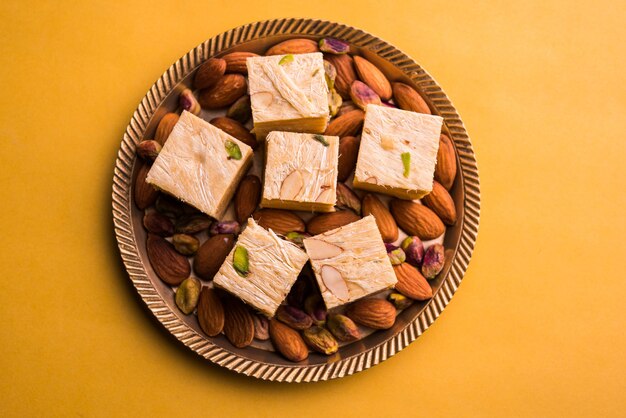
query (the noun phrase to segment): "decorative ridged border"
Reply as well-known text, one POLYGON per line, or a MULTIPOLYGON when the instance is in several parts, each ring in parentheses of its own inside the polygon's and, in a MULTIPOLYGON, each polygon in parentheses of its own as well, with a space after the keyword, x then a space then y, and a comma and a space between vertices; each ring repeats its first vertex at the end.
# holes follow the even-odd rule
POLYGON ((470 139, 460 118, 453 105, 431 76, 412 59, 392 45, 358 29, 329 21, 289 18, 252 23, 232 29, 206 41, 190 51, 169 68, 153 85, 137 108, 124 134, 114 171, 112 200, 115 231, 121 255, 131 280, 148 307, 163 325, 184 344, 202 356, 217 364, 243 374, 266 380, 291 382, 318 381, 351 375, 380 363, 404 348, 424 332, 440 314, 458 288, 469 263, 478 232, 480 201, 478 170, 470 139), (459 169, 465 198, 461 234, 449 271, 440 288, 418 317, 392 338, 366 351, 330 364, 312 365, 276 365, 242 357, 217 346, 188 326, 172 313, 150 281, 138 253, 138 249, 131 223, 131 178, 136 144, 141 140, 150 120, 157 108, 175 86, 201 63, 219 52, 246 41, 282 34, 338 37, 356 46, 372 51, 393 64, 405 73, 428 98, 444 119, 456 147, 460 163, 459 169))

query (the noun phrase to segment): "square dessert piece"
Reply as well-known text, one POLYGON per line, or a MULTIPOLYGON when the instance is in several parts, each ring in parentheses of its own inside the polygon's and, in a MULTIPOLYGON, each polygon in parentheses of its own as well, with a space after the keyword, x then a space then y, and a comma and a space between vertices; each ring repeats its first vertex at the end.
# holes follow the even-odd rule
POLYGON ((262 207, 296 210, 329 212, 334 210, 336 199, 336 192, 339 137, 315 134, 284 132, 273 131, 269 133, 266 139, 266 160, 262 207))
POLYGON ((431 192, 443 118, 436 116, 371 104, 366 107, 366 113, 353 184, 355 188, 386 194, 405 199, 418 199, 431 192))
POLYGON ((374 217, 371 215, 342 227, 303 240, 304 246, 310 259, 323 298, 327 308, 330 309, 359 299, 384 289, 393 287, 398 282, 374 217))
POLYGON ((147 182, 187 203, 214 218, 219 219, 226 209, 240 180, 252 163, 253 151, 249 146, 189 112, 184 110, 148 174, 147 182))
POLYGON ((215 276, 213 282, 217 286, 222 288, 235 295, 267 316, 272 317, 281 303, 286 297, 304 265, 308 260, 307 254, 294 244, 280 238, 272 231, 262 228, 251 217, 244 231, 239 235, 237 243, 224 262, 215 276))
POLYGON ((326 84, 322 53, 309 53, 307 54, 294 54, 247 58, 248 80, 254 126, 254 131, 258 139, 264 139, 269 132, 274 130, 295 132, 324 133, 329 119, 328 88, 326 84))

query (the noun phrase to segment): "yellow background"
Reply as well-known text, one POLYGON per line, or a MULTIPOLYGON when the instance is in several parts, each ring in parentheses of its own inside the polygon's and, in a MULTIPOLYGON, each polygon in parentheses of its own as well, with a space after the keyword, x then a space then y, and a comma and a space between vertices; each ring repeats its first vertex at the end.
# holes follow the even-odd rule
POLYGON ((323 1, 265 3, 253 0, 166 2, 0 1, 0 300, 0 416, 312 416, 551 416, 623 416, 626 412, 626 286, 624 266, 626 255, 626 173, 625 4, 614 1, 437 2, 323 1), (410 347, 375 368, 334 382, 300 385, 272 384, 251 379, 214 367, 171 338, 143 307, 121 266, 112 230, 110 194, 115 156, 129 118, 146 91, 169 65, 202 41, 232 27, 257 20, 290 16, 316 17, 348 23, 379 36, 411 55, 437 79, 456 105, 470 132, 478 158, 482 192, 482 216, 477 248, 462 287, 436 323, 410 347))

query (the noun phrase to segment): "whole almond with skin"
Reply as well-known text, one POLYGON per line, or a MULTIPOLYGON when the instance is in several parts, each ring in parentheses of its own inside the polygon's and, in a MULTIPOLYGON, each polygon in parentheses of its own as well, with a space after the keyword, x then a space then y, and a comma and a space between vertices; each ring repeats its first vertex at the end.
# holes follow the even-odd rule
POLYGON ((195 255, 193 263, 193 269, 197 276, 204 280, 212 280, 214 276, 218 271, 234 245, 235 239, 234 235, 226 234, 219 234, 211 237, 202 244, 195 255))
POLYGON ((218 109, 230 105, 246 93, 247 89, 247 85, 246 78, 240 74, 226 74, 220 78, 214 86, 208 89, 200 90, 198 94, 198 100, 203 109, 218 109))
POLYGON ((355 110, 359 110, 360 108, 355 104, 351 101, 343 101, 343 102, 338 111, 336 115, 337 117, 341 116, 350 111, 355 110))
POLYGON ((432 192, 422 198, 422 203, 434 211, 445 224, 450 225, 454 225, 457 219, 457 215, 454 202, 447 190, 438 182, 434 180, 432 192))
POLYGON ((149 260, 154 270, 161 280, 168 284, 176 286, 183 282, 191 273, 189 262, 186 257, 178 253, 172 244, 163 238, 154 234, 148 234, 146 247, 149 260))
POLYGON ((406 84, 398 82, 394 82, 392 85, 393 94, 395 102, 401 109, 420 113, 431 114, 431 112, 427 104, 420 94, 412 87, 406 84))
POLYGON ((146 182, 146 177, 151 167, 145 162, 140 165, 134 184, 134 200, 137 207, 141 210, 143 210, 152 205, 156 202, 159 192, 151 185, 146 182))
POLYGON ((247 75, 248 71, 246 62, 247 58, 252 57, 256 57, 260 55, 250 52, 233 52, 228 54, 227 54, 222 57, 226 64, 226 72, 231 73, 237 73, 247 75))
POLYGON ((350 210, 339 210, 339 211, 320 214, 311 218, 307 224, 307 231, 312 235, 317 235, 332 230, 359 220, 362 218, 350 210))
POLYGON ((237 348, 244 348, 251 344, 255 331, 253 315, 248 307, 238 299, 228 296, 224 301, 225 318, 223 331, 228 340, 237 348))
POLYGON ((363 216, 373 215, 375 217, 376 223, 381 234, 383 241, 387 243, 397 241, 399 232, 397 224, 387 207, 376 195, 369 193, 364 196, 362 202, 362 210, 363 216))
POLYGON ((241 182, 235 194, 234 201, 234 208, 237 221, 243 226, 247 220, 252 214, 256 208, 261 198, 261 181, 256 175, 247 175, 241 182))
POLYGON ((399 227, 409 235, 414 235, 423 240, 428 240, 436 238, 442 235, 445 230, 445 226, 438 216, 429 208, 421 204, 411 201, 396 199, 392 199, 390 204, 391 212, 399 227))
POLYGON ((212 337, 221 333, 223 329, 225 321, 225 314, 223 305, 215 290, 205 286, 201 290, 198 303, 197 310, 198 321, 201 328, 207 335, 212 337))
POLYGON ((204 89, 213 87, 224 74, 227 67, 227 63, 224 59, 218 58, 210 58, 201 65, 195 73, 193 85, 195 89, 204 89))
POLYGON ((260 209, 253 213, 253 217, 258 224, 266 229, 271 229, 278 234, 285 235, 290 232, 305 232, 305 225, 303 220, 298 216, 290 211, 275 209, 260 209))
POLYGON ((158 142, 160 145, 164 145, 166 141, 179 119, 179 115, 175 113, 166 113, 161 119, 158 124, 156 130, 154 140, 158 142))
POLYGON ((390 82, 380 70, 373 64, 364 58, 355 55, 354 60, 354 66, 360 79, 379 95, 381 99, 387 101, 392 97, 392 88, 390 82))
POLYGON ((311 53, 315 52, 319 52, 319 48, 317 42, 309 39, 303 38, 297 38, 281 42, 275 45, 268 49, 265 55, 269 56, 272 55, 295 54, 311 53))
POLYGON ((254 149, 256 148, 257 144, 256 138, 244 125, 237 121, 233 119, 224 116, 222 117, 217 117, 211 120, 210 123, 230 135, 243 142, 247 145, 254 149))
POLYGON ((352 136, 347 136, 340 138, 339 146, 338 169, 338 181, 343 182, 347 180, 354 170, 356 165, 360 142, 360 138, 352 136))
POLYGON ((401 264, 393 266, 397 281, 395 289, 403 295, 412 299, 421 301, 430 299, 433 296, 432 289, 429 284, 420 271, 410 264, 405 262, 401 264))
POLYGON ((143 221, 144 228, 149 232, 161 236, 165 237, 170 236, 174 234, 174 225, 170 218, 165 215, 155 211, 144 214, 143 221))
POLYGON ((271 319, 269 323, 269 332, 271 340, 276 350, 289 360, 295 362, 299 362, 305 360, 308 356, 308 349, 303 339, 299 333, 288 326, 280 322, 276 319, 271 319))
POLYGON ((437 161, 434 174, 434 178, 445 188, 449 191, 452 186, 457 172, 457 165, 454 147, 450 138, 446 134, 441 134, 437 156, 437 161))
POLYGON ((329 124, 325 132, 325 135, 342 137, 349 136, 355 136, 359 131, 363 125, 365 114, 362 110, 353 110, 342 115, 332 120, 329 124))
POLYGON ((350 98, 350 88, 353 82, 357 79, 355 71, 353 58, 347 54, 337 55, 329 54, 325 54, 324 59, 328 61, 336 68, 337 72, 334 84, 335 90, 340 94, 342 98, 346 100, 350 98))
POLYGON ((395 324, 396 311, 395 307, 389 301, 382 299, 371 299, 362 299, 351 304, 346 311, 346 315, 355 322, 364 326, 375 329, 389 329, 395 324))

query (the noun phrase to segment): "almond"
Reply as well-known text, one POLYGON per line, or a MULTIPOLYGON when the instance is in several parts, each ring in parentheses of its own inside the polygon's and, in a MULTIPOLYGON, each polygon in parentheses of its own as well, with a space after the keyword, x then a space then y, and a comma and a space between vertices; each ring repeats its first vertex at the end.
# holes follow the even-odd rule
POLYGON ((211 237, 200 246, 194 258, 193 267, 194 271, 199 278, 206 280, 212 280, 214 276, 218 271, 234 245, 235 240, 234 235, 226 234, 219 234, 211 237))
POLYGON ((445 231, 445 227, 443 223, 433 211, 425 206, 415 202, 397 199, 393 199, 390 205, 391 211, 399 227, 409 235, 414 235, 423 240, 428 240, 436 238, 442 235, 445 231))
POLYGON ((396 275, 397 281, 395 289, 403 295, 412 299, 421 301, 430 299, 433 295, 432 290, 429 284, 422 274, 413 266, 406 262, 393 267, 396 275))
POLYGON ((362 210, 363 216, 373 215, 383 240, 383 241, 388 243, 396 241, 398 238, 398 227, 395 220, 386 206, 378 197, 373 194, 367 194, 363 197, 362 204, 362 210))
POLYGON ((222 117, 217 117, 212 119, 210 123, 230 135, 244 143, 254 149, 257 145, 256 137, 241 123, 233 119, 224 116, 222 117))
POLYGON ((165 215, 155 211, 144 214, 143 221, 144 228, 149 232, 161 236, 165 237, 173 235, 175 231, 174 224, 169 217, 165 215))
POLYGON ((362 299, 351 304, 346 311, 346 315, 355 322, 364 326, 375 329, 389 329, 395 324, 396 311, 395 307, 389 301, 382 299, 371 299, 362 299))
POLYGON ((296 169, 289 173, 282 182, 279 195, 281 200, 294 200, 300 192, 304 186, 304 180, 302 175, 300 171, 296 169))
POLYGON ((343 302, 347 302, 349 299, 349 291, 347 284, 340 271, 334 267, 329 265, 323 265, 320 270, 320 276, 324 285, 339 301, 343 302))
POLYGON ((271 319, 269 323, 269 331, 270 337, 277 351, 290 361, 297 362, 304 360, 308 357, 308 348, 299 333, 288 326, 280 322, 276 319, 271 319))
POLYGON ((247 75, 248 71, 246 62, 247 58, 252 57, 256 57, 260 55, 250 52, 233 52, 223 56, 222 58, 226 63, 226 72, 231 73, 237 73, 247 75))
POLYGON ((222 332, 225 320, 225 314, 223 305, 215 290, 204 286, 201 291, 197 308, 198 321, 201 328, 208 336, 215 336, 222 332))
POLYGON ((160 144, 160 145, 164 145, 167 139, 171 133, 179 118, 178 114, 174 113, 166 113, 161 119, 158 124, 156 130, 154 140, 160 144))
POLYGON ((437 161, 434 174, 434 178, 445 188, 449 191, 452 186, 457 172, 457 165, 454 147, 450 138, 446 134, 441 134, 437 156, 437 161))
POLYGON ((381 99, 387 101, 392 97, 392 88, 390 82, 380 70, 373 64, 364 58, 355 55, 354 60, 354 65, 357 73, 360 79, 379 95, 381 99))
POLYGON ((434 180, 432 192, 422 198, 423 204, 433 210, 446 225, 454 225, 456 221, 457 217, 454 201, 446 189, 438 182, 434 180))
POLYGON ((307 253, 312 260, 318 260, 332 258, 337 256, 341 254, 344 250, 339 246, 335 244, 324 241, 320 239, 308 238, 310 239, 306 239, 305 246, 307 253))
POLYGON ((353 110, 359 110, 360 108, 355 104, 351 101, 346 101, 344 100, 338 111, 336 115, 338 117, 353 110))
POLYGON ((273 46, 264 54, 268 56, 272 55, 295 54, 311 53, 315 52, 319 52, 318 45, 316 41, 310 39, 300 38, 296 38, 281 42, 273 46))
POLYGON ((365 114, 362 110, 353 110, 342 115, 332 120, 329 124, 325 132, 325 135, 342 137, 349 136, 355 136, 359 131, 363 125, 365 114))
POLYGON ((346 100, 350 98, 350 88, 353 82, 357 79, 353 64, 353 59, 350 55, 344 54, 341 55, 325 54, 324 59, 330 62, 335 68, 337 72, 334 84, 335 90, 340 94, 342 98, 346 100))
POLYGON ((139 168, 137 174, 134 185, 134 200, 137 207, 141 210, 143 210, 152 205, 156 202, 159 192, 151 185, 146 182, 146 177, 151 167, 146 163, 142 163, 139 168))
POLYGON ((224 300, 225 316, 223 331, 227 339, 237 348, 244 348, 251 344, 254 337, 255 328, 253 316, 248 307, 238 299, 229 296, 224 300))
POLYGON ((420 113, 431 114, 431 112, 427 104, 420 94, 412 87, 406 84, 398 82, 394 82, 392 85, 393 94, 395 102, 401 109, 420 113))
POLYGON ((227 63, 224 59, 218 58, 210 58, 199 67, 194 77, 193 85, 195 89, 204 89, 213 87, 224 74, 227 67, 227 63))
POLYGON ((317 215, 310 219, 307 225, 307 231, 312 235, 317 235, 332 230, 359 220, 362 218, 350 210, 341 210, 334 212, 326 213, 317 215))
POLYGON ((261 194, 261 183, 259 178, 254 175, 248 175, 240 183, 234 198, 234 208, 237 220, 241 225, 245 224, 247 220, 252 214, 256 208, 260 200, 261 194))
POLYGON ((147 254, 153 269, 161 280, 170 285, 178 285, 188 278, 191 272, 189 262, 186 257, 180 254, 175 250, 174 246, 162 237, 152 234, 148 234, 147 242, 146 246, 147 254))
POLYGON ((338 180, 342 182, 346 181, 350 176, 354 170, 356 165, 360 142, 360 138, 352 136, 346 136, 340 139, 339 147, 338 170, 338 180))
POLYGON ((218 109, 229 105, 233 103, 239 98, 245 94, 247 90, 247 85, 246 78, 240 74, 226 74, 220 78, 216 84, 212 88, 200 90, 198 94, 198 100, 202 107, 206 109, 218 109))
POLYGON ((289 211, 276 209, 260 209, 253 214, 253 217, 258 224, 267 229, 271 229, 278 234, 285 235, 290 232, 305 232, 305 225, 303 220, 295 214, 289 211))

